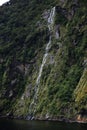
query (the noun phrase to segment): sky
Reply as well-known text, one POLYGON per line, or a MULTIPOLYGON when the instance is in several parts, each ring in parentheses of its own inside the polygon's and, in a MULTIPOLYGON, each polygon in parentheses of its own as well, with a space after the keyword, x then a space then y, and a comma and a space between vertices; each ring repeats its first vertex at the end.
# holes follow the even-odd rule
POLYGON ((3 3, 10 1, 8 0, 0 0, 0 5, 5 4, 3 3))

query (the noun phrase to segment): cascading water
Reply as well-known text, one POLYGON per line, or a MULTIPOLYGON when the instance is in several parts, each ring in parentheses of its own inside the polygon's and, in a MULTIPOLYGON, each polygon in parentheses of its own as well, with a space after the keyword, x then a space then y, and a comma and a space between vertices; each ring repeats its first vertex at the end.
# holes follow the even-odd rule
MULTIPOLYGON (((41 76, 44 65, 45 65, 48 54, 50 48, 51 42, 51 35, 50 35, 48 44, 47 45, 45 51, 45 55, 44 53, 43 59, 39 72, 39 74, 36 81, 36 85, 38 85, 40 81, 41 76)), ((53 29, 53 26, 55 14, 55 7, 53 8, 52 9, 50 13, 50 15, 48 19, 48 25, 49 31, 50 33, 53 29)))
POLYGON ((35 92, 33 100, 30 105, 29 109, 30 117, 29 115, 28 119, 32 119, 35 111, 34 109, 36 105, 37 98, 39 87, 38 88, 40 81, 40 79, 42 74, 43 68, 46 62, 49 50, 51 46, 51 37, 52 39, 51 32, 53 31, 53 27, 55 14, 55 7, 53 7, 48 18, 48 28, 50 33, 49 40, 49 41, 46 46, 45 53, 43 57, 42 63, 40 68, 38 76, 36 80, 36 84, 34 90, 34 94, 35 92))

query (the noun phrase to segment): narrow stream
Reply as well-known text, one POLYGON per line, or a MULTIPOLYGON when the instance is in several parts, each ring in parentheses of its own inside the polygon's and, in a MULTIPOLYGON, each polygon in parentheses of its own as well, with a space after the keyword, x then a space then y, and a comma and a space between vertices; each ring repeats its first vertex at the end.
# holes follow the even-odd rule
POLYGON ((34 110, 36 104, 38 92, 39 90, 39 86, 38 88, 40 81, 41 77, 44 65, 45 65, 47 59, 48 53, 49 55, 49 50, 51 46, 51 41, 52 43, 51 38, 52 40, 51 32, 53 31, 53 27, 55 15, 55 7, 53 7, 50 12, 50 14, 48 18, 48 28, 50 33, 49 40, 49 41, 46 46, 45 51, 45 55, 44 53, 42 63, 39 70, 38 76, 36 80, 36 84, 34 90, 34 96, 32 101, 29 107, 29 111, 30 115, 28 117, 29 121, 32 117, 33 120, 33 116, 35 112, 35 108, 34 110))

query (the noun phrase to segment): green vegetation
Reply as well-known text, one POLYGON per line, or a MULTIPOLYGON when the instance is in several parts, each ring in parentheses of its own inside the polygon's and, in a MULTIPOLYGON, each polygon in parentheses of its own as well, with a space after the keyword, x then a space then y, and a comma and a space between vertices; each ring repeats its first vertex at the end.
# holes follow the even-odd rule
POLYGON ((87 9, 87 4, 86 0, 81 1, 77 2, 73 0, 69 1, 69 0, 62 1, 58 0, 31 0, 33 1, 27 0, 10 0, 10 2, 0 7, 0 115, 10 115, 14 117, 20 117, 25 118, 29 113, 29 106, 31 103, 34 96, 34 89, 40 66, 42 62, 43 56, 45 52, 45 47, 49 40, 49 33, 47 23, 47 19, 43 17, 48 17, 50 11, 52 7, 56 6, 56 11, 55 15, 54 28, 52 36, 52 45, 50 49, 47 61, 44 67, 40 82, 39 87, 38 95, 35 108, 35 114, 34 112, 36 118, 46 118, 46 114, 51 118, 70 118, 74 117, 84 109, 87 110, 87 50, 87 13, 86 15, 87 9), (55 39, 55 30, 58 27, 60 35, 59 39, 55 39))

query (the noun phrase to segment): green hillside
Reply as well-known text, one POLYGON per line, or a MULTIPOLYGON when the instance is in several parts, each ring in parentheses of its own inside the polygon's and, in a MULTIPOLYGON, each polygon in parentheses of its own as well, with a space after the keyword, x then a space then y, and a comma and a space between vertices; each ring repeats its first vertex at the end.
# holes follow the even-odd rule
POLYGON ((11 1, 0 7, 0 116, 7 116, 12 117, 29 119, 52 120, 83 120, 84 117, 86 123, 87 119, 87 60, 87 0, 45 0, 9 0, 11 1), (48 55, 41 74, 40 81, 36 88, 36 82, 46 49, 48 43, 50 38, 51 35, 51 46, 48 51, 48 55), (49 31, 48 24, 48 19, 54 6, 55 8, 54 20, 52 26, 51 31, 49 31), (31 104, 34 100, 34 105, 31 104), (34 98, 36 94, 36 100, 34 98), (79 115, 81 117, 78 119, 79 115))

